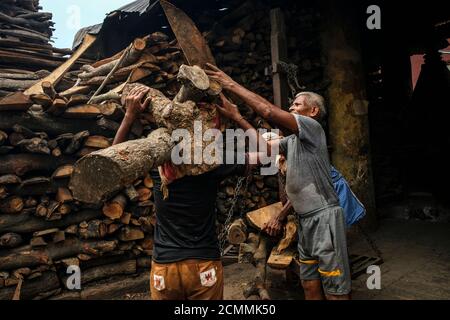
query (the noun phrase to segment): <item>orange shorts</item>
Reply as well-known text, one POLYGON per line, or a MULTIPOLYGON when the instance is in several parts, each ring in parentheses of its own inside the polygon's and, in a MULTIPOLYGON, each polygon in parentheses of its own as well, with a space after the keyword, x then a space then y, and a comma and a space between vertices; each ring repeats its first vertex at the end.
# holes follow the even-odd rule
POLYGON ((193 259, 189 259, 178 262, 163 264, 152 262, 150 277, 150 291, 152 300, 223 300, 223 269, 221 261, 216 261, 193 259))

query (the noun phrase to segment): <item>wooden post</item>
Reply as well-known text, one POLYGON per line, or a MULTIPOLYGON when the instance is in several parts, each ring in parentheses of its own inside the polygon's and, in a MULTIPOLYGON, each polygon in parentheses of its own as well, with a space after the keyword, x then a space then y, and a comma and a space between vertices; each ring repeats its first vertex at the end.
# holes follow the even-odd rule
POLYGON ((363 222, 368 227, 376 227, 376 219, 373 180, 371 166, 369 132, 368 109, 365 87, 365 79, 360 49, 360 39, 358 31, 359 26, 355 22, 359 20, 350 11, 346 11, 335 2, 325 0, 323 8, 322 48, 327 60, 325 71, 330 81, 327 100, 329 116, 329 141, 332 147, 331 159, 336 168, 344 175, 355 193, 365 206, 367 210, 367 215, 363 222))
POLYGON ((287 61, 287 45, 284 19, 283 14, 280 8, 270 10, 271 30, 271 52, 272 60, 273 82, 274 104, 286 110, 289 108, 288 101, 288 85, 286 75, 279 70, 279 61, 287 61))

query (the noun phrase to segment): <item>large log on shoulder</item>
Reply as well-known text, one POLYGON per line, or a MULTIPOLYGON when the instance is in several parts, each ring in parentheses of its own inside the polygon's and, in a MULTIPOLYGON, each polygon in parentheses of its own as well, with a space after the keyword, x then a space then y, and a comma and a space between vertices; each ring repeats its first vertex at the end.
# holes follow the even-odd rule
MULTIPOLYGON (((147 97, 151 98, 149 111, 152 115, 155 122, 160 128, 152 132, 147 138, 129 141, 98 151, 89 154, 78 161, 75 166, 69 186, 75 199, 87 203, 97 204, 106 200, 115 193, 125 187, 131 185, 134 180, 147 174, 149 170, 170 161, 171 150, 175 145, 171 135, 172 131, 176 129, 185 129, 193 135, 195 121, 201 121, 203 131, 216 127, 217 111, 213 108, 200 108, 196 103, 206 95, 218 95, 218 90, 211 90, 208 77, 200 67, 190 67, 182 65, 177 78, 182 82, 182 88, 179 95, 172 101, 165 97, 160 91, 150 88, 147 97)), ((206 172, 216 167, 216 165, 205 164, 199 165, 184 165, 178 169, 185 174, 194 175, 206 172)), ((134 84, 124 88, 122 100, 131 89, 134 84)), ((203 147, 210 143, 201 142, 203 147)))
POLYGON ((161 128, 154 131, 145 139, 131 140, 85 156, 77 162, 73 172, 69 187, 72 190, 74 198, 87 203, 98 203, 105 200, 115 192, 119 190, 125 186, 130 185, 139 177, 144 175, 154 167, 160 165, 169 160, 172 146, 171 136, 167 129, 161 128))

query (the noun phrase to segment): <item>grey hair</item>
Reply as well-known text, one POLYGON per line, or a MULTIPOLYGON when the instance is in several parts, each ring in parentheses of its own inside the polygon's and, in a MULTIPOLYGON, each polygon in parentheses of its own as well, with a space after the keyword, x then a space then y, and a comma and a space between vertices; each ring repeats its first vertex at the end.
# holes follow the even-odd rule
POLYGON ((296 95, 295 98, 297 98, 300 96, 304 96, 306 97, 306 101, 305 101, 308 106, 314 106, 318 107, 320 111, 319 114, 319 120, 322 120, 321 121, 325 119, 327 113, 325 105, 325 101, 323 97, 322 96, 318 94, 313 92, 309 92, 305 91, 306 92, 301 92, 296 95))

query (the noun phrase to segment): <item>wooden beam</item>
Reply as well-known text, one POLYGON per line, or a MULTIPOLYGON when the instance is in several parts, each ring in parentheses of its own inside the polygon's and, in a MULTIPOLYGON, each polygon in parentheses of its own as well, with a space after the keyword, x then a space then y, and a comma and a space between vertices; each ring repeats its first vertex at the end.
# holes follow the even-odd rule
POLYGON ((57 84, 64 75, 73 65, 92 45, 96 41, 96 36, 87 34, 84 39, 81 45, 67 61, 60 66, 48 76, 37 83, 25 91, 25 94, 30 95, 35 94, 42 93, 42 85, 41 87, 42 82, 47 81, 53 84, 55 87, 57 84))
POLYGON ((274 104, 286 110, 289 108, 288 101, 288 85, 286 75, 281 72, 278 63, 282 61, 286 62, 287 58, 287 46, 285 24, 283 14, 280 8, 270 10, 271 32, 271 52, 272 60, 273 82, 274 104))

